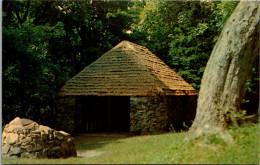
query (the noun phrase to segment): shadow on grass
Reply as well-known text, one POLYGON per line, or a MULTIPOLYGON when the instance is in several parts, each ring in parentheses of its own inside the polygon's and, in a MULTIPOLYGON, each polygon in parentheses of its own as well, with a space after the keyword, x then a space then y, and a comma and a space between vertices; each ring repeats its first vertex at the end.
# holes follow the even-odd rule
POLYGON ((111 143, 120 143, 119 139, 123 139, 128 137, 128 134, 126 133, 91 133, 87 134, 81 134, 74 137, 75 139, 75 146, 77 150, 91 150, 103 147, 104 146, 111 143))

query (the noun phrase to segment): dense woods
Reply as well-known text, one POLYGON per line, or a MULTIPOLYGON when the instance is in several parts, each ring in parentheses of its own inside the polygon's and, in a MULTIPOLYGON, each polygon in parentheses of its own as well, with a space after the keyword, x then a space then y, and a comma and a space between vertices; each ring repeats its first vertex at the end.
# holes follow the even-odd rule
MULTIPOLYGON (((226 21, 238 3, 234 1, 224 2, 207 2, 189 1, 185 2, 173 1, 90 1, 2 1, 3 14, 2 33, 3 40, 2 61, 3 103, 3 124, 7 123, 16 116, 29 118, 43 124, 52 125, 56 122, 55 117, 55 99, 58 91, 66 81, 118 43, 124 39, 147 47, 167 64, 176 71, 188 82, 199 91, 202 75, 212 50, 226 21)), ((250 113, 255 113, 258 105, 258 73, 258 60, 256 60, 250 77, 247 81, 247 92, 243 107, 250 113)))

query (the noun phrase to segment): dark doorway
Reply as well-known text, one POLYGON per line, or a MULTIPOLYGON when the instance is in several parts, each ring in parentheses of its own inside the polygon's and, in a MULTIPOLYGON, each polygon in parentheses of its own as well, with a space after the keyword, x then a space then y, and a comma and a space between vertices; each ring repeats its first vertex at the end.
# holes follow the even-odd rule
POLYGON ((75 133, 98 132, 128 132, 130 127, 130 97, 124 96, 82 96, 77 98, 76 102, 75 123, 75 133))

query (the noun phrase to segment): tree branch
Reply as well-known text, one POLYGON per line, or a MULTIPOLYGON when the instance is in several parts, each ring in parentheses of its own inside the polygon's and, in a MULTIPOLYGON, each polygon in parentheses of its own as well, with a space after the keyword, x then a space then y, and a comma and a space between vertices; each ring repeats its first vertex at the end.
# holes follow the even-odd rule
POLYGON ((29 12, 30 2, 30 0, 28 0, 26 6, 26 10, 23 16, 23 18, 20 17, 19 10, 17 9, 16 8, 15 13, 20 24, 22 26, 23 23, 25 22, 29 12))
POLYGON ((15 13, 20 24, 22 25, 22 21, 20 17, 18 9, 17 11, 16 9, 15 13))
POLYGON ((23 24, 25 22, 29 12, 30 2, 30 0, 28 0, 26 6, 26 10, 23 17, 22 22, 23 24))

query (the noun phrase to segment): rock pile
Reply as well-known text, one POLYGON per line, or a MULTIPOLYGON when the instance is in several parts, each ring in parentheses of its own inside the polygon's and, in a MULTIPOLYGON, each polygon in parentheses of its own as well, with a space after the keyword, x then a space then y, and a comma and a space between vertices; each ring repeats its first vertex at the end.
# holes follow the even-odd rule
POLYGON ((34 158, 62 158, 73 157, 77 156, 75 146, 73 142, 73 138, 67 133, 63 131, 56 131, 47 126, 40 125, 32 120, 26 119, 21 119, 17 117, 5 126, 2 135, 2 157, 5 158, 13 157, 34 158))

